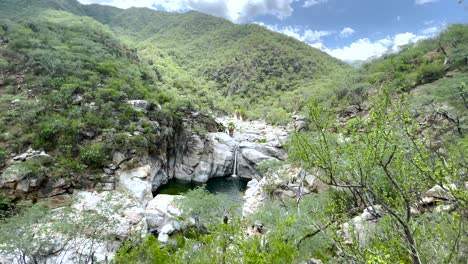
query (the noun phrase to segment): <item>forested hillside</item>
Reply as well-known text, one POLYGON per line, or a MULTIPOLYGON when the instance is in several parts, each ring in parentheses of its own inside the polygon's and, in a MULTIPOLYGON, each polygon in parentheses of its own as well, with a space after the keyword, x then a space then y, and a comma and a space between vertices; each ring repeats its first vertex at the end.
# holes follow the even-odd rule
POLYGON ((301 110, 305 103, 300 94, 291 94, 283 97, 284 92, 294 92, 300 87, 326 77, 332 72, 350 67, 328 55, 297 40, 270 31, 258 25, 237 25, 222 19, 195 12, 175 14, 141 8, 133 8, 126 10, 96 5, 82 6, 75 1, 42 1, 27 1, 16 2, 13 6, 6 1, 4 10, 5 14, 21 14, 25 16, 49 8, 67 11, 77 15, 87 15, 108 26, 119 38, 137 49, 141 58, 151 65, 161 84, 168 90, 175 86, 179 92, 200 98, 202 107, 229 112, 237 110, 252 118, 267 118, 270 122, 286 124, 291 112, 301 110))

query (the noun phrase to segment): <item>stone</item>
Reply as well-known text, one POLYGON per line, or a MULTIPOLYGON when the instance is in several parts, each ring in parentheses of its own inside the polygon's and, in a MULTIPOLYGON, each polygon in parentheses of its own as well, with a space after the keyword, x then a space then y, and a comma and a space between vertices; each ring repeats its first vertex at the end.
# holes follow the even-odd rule
POLYGON ((17 183, 16 190, 17 192, 28 193, 30 190, 30 180, 28 179, 24 179, 17 183))
POLYGON ((70 194, 62 194, 56 196, 50 197, 46 199, 45 200, 49 208, 54 209, 66 206, 71 204, 71 200, 72 198, 70 194))
POLYGON ((152 200, 148 204, 145 210, 147 224, 149 228, 162 228, 163 226, 177 218, 181 213, 181 212, 175 205, 174 201, 178 196, 159 194, 152 200))
POLYGON ((169 179, 168 175, 166 173, 163 169, 159 169, 157 173, 154 176, 151 184, 152 192, 156 191, 162 184, 166 183, 169 179))
POLYGON ((19 182, 20 181, 29 176, 33 173, 31 169, 21 163, 17 163, 12 165, 5 169, 5 170, 0 177, 0 187, 1 187, 7 183, 19 182))
POLYGON ((109 165, 109 168, 113 169, 117 169, 117 168, 121 163, 127 159, 127 158, 124 153, 120 152, 114 152, 112 160, 114 166, 110 167, 109 165))
POLYGON ((160 106, 155 106, 149 102, 145 100, 128 100, 127 103, 131 105, 135 110, 140 111, 145 113, 152 108, 156 108, 160 109, 160 106))
POLYGON ((76 95, 73 99, 72 103, 73 105, 77 105, 81 104, 82 100, 83 102, 83 97, 80 95, 76 95))
POLYGON ((141 222, 144 216, 145 211, 141 208, 135 207, 131 207, 133 208, 128 208, 124 210, 124 216, 128 221, 132 226, 141 222))
POLYGON ((160 233, 158 236, 158 241, 162 243, 163 244, 167 243, 167 242, 169 239, 169 235, 167 234, 160 233))
POLYGON ((307 122, 302 120, 298 121, 297 120, 294 124, 294 127, 296 131, 300 131, 304 130, 307 126, 307 122))
POLYGON ((176 229, 173 225, 174 224, 170 223, 165 225, 161 228, 161 229, 158 236, 158 241, 160 241, 162 243, 167 243, 168 240, 170 236, 176 229))
POLYGON ((151 171, 151 167, 150 165, 147 165, 133 169, 128 172, 129 173, 131 177, 134 177, 142 179, 149 178, 151 171))
POLYGON ((250 181, 247 183, 247 188, 250 189, 255 188, 258 184, 259 183, 258 180, 254 179, 250 181))
POLYGON ((301 173, 306 173, 305 180, 305 184, 309 190, 310 189, 313 192, 320 192, 328 190, 329 186, 324 183, 319 179, 317 177, 302 170, 301 173))
POLYGON ((96 186, 97 191, 98 190, 105 191, 111 191, 115 189, 114 183, 98 183, 96 186))
POLYGON ((244 216, 255 213, 259 207, 263 204, 264 201, 268 200, 268 195, 262 191, 262 186, 266 184, 266 178, 262 178, 260 181, 254 180, 250 181, 247 186, 249 186, 244 195, 244 202, 245 200, 242 210, 242 215, 244 216))
POLYGON ((425 193, 425 197, 430 198, 434 198, 442 200, 453 200, 454 198, 452 194, 451 195, 450 190, 454 190, 457 188, 455 184, 452 184, 448 185, 443 187, 445 188, 443 188, 439 185, 437 185, 432 188, 425 193))
POLYGON ((103 171, 108 175, 110 175, 114 174, 114 170, 113 170, 109 168, 104 168, 103 171))
POLYGON ((66 179, 62 178, 60 179, 59 179, 55 181, 54 182, 51 186, 53 188, 66 188, 70 187, 70 184, 66 179))
POLYGON ((143 180, 139 178, 133 177, 129 173, 125 172, 118 172, 119 176, 118 177, 119 180, 117 185, 117 189, 129 193, 133 197, 139 201, 145 202, 145 203, 151 200, 152 196, 151 183, 147 181, 143 180))
POLYGON ((356 238, 360 248, 369 244, 370 239, 377 230, 377 223, 378 219, 382 214, 382 208, 380 205, 376 205, 373 207, 365 208, 362 214, 355 217, 350 221, 345 223, 341 226, 342 232, 343 237, 346 244, 352 244, 356 238))
POLYGON ((257 164, 263 161, 268 160, 270 160, 275 159, 262 153, 254 149, 241 149, 242 156, 252 163, 257 164))
POLYGON ((175 229, 172 224, 172 223, 164 225, 161 229, 160 232, 161 233, 162 233, 170 235, 175 231, 175 229))

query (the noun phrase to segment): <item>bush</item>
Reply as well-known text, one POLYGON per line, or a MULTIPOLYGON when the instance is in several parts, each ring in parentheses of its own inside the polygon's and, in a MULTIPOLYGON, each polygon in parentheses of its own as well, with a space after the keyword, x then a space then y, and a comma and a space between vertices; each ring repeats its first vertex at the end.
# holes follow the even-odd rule
POLYGON ((444 76, 444 67, 442 64, 438 63, 431 63, 429 64, 425 64, 419 67, 418 72, 417 81, 420 83, 429 83, 434 81, 444 76))
POLYGON ((2 148, 0 146, 0 167, 1 167, 6 159, 7 153, 6 155, 6 151, 2 148))
POLYGON ((125 93, 121 92, 111 88, 102 88, 104 89, 100 89, 97 93, 97 97, 105 102, 111 101, 114 102, 119 102, 123 100, 127 97, 125 93))
POLYGON ((266 113, 265 120, 267 123, 275 125, 286 125, 292 121, 290 114, 285 110, 281 108, 274 108, 276 109, 271 109, 266 113))
POLYGON ((170 256, 167 250, 163 249, 160 244, 152 234, 147 234, 143 241, 137 245, 129 241, 124 244, 117 253, 113 263, 118 264, 137 264, 166 263, 170 263, 170 256))
POLYGON ((13 208, 13 199, 0 193, 0 220, 10 215, 10 213, 13 208))
POLYGON ((106 159, 106 155, 107 155, 105 146, 101 143, 95 143, 97 144, 93 144, 82 147, 80 151, 80 160, 85 164, 92 168, 100 168, 103 166, 106 159))
POLYGON ((194 217, 198 218, 201 224, 205 224, 208 226, 213 226, 220 222, 221 222, 223 214, 225 209, 227 209, 232 206, 225 195, 217 195, 211 194, 204 188, 197 188, 188 192, 182 197, 178 198, 177 203, 179 207, 182 211, 185 219, 195 218, 194 217))

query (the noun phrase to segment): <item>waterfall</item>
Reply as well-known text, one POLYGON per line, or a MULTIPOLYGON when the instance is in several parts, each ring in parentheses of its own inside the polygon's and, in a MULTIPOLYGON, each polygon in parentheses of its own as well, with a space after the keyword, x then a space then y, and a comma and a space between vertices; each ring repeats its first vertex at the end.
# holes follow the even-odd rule
POLYGON ((232 175, 230 176, 235 177, 237 177, 237 173, 238 171, 237 166, 238 168, 237 162, 238 150, 238 146, 235 146, 234 151, 234 161, 232 175))

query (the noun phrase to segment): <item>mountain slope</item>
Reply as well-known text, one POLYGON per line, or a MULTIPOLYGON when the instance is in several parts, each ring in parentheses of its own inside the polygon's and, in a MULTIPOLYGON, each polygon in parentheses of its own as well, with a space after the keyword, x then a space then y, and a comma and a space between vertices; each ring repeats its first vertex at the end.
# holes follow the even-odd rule
POLYGON ((260 93, 278 90, 291 90, 297 87, 300 81, 313 79, 325 75, 330 71, 344 65, 337 60, 322 52, 294 39, 268 30, 258 25, 237 25, 220 18, 213 17, 196 12, 191 12, 180 14, 173 14, 145 9, 133 8, 126 10, 107 9, 94 5, 86 7, 89 15, 106 24, 121 35, 125 35, 135 40, 149 42, 169 53, 176 62, 195 75, 215 81, 222 92, 228 95, 238 93, 250 96, 256 96, 260 93))
POLYGON ((313 83, 325 81, 331 73, 345 69, 350 69, 347 65, 308 45, 295 39, 270 31, 258 25, 237 25, 223 19, 195 12, 179 13, 170 13, 142 8, 132 8, 125 10, 112 7, 96 5, 81 5, 75 0, 23 0, 19 1, 5 0, 0 3, 2 17, 12 17, 31 20, 46 9, 66 11, 78 16, 89 16, 109 27, 118 38, 137 50, 140 59, 151 66, 153 74, 157 76, 157 84, 167 93, 166 97, 174 98, 180 96, 194 102, 200 108, 216 112, 233 113, 236 109, 251 119, 266 118, 269 123, 287 123, 292 112, 301 110, 308 99, 294 94, 298 88, 313 87, 313 83))

